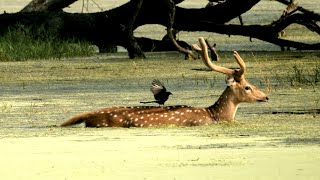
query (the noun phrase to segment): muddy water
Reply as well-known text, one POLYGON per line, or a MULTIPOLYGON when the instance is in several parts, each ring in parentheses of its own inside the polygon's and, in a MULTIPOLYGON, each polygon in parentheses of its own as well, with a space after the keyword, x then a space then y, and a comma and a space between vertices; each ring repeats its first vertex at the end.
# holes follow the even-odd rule
MULTIPOLYGON (((310 113, 303 114, 271 113, 275 112, 294 112, 319 108, 320 87, 275 87, 269 96, 269 104, 243 104, 237 114, 238 123, 224 124, 208 127, 193 127, 187 128, 173 127, 121 129, 123 128, 89 129, 78 126, 70 128, 61 128, 56 126, 74 114, 107 106, 122 105, 133 105, 151 92, 141 90, 155 74, 145 70, 142 77, 136 79, 124 78, 111 81, 105 78, 115 60, 110 61, 95 57, 76 65, 76 60, 69 62, 60 61, 54 62, 50 61, 1 63, 0 143, 0 173, 2 179, 77 179, 191 179, 287 179, 319 179, 320 175, 318 169, 320 162, 319 115, 310 113), (68 71, 76 71, 68 77, 62 78, 56 74, 61 75, 69 65, 68 71), (9 66, 22 67, 12 74, 5 74, 9 66)), ((180 72, 185 69, 182 75, 176 77, 168 72, 162 78, 167 79, 167 85, 176 93, 173 102, 191 104, 197 106, 209 105, 216 99, 223 89, 223 77, 218 77, 218 85, 213 88, 193 80, 208 74, 190 76, 190 67, 196 66, 197 62, 186 62, 190 65, 172 72, 180 72)), ((1 11, 19 11, 28 1, 11 1, 1 0, 0 5, 1 11)), ((145 62, 135 62, 135 68, 128 77, 140 75, 135 72, 144 69, 145 62)), ((252 59, 248 67, 251 72, 259 66, 263 66, 272 70, 268 63, 259 65, 252 59)), ((258 85, 260 73, 250 79, 258 85)), ((158 63, 151 67, 160 67, 158 63)), ((265 6, 264 11, 270 11, 265 6)), ((313 7, 320 6, 314 3, 313 7)), ((316 60, 318 55, 313 55, 316 60)))

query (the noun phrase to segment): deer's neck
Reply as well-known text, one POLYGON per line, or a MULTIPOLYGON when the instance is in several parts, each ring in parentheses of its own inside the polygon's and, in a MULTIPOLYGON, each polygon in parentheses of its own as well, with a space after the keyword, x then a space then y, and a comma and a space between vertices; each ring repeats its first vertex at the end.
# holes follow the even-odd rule
POLYGON ((227 87, 220 97, 219 98, 215 103, 215 104, 209 107, 210 112, 211 111, 213 118, 217 121, 230 121, 234 119, 239 103, 237 99, 234 94, 233 89, 232 91, 231 87, 227 87))

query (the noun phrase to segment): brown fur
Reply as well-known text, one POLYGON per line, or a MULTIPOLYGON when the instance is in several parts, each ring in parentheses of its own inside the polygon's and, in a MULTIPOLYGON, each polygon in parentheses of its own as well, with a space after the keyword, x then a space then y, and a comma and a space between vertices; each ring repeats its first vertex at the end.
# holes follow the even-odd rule
POLYGON ((208 125, 214 122, 213 118, 209 109, 207 108, 197 108, 185 106, 169 106, 165 107, 151 106, 139 106, 137 107, 132 107, 110 108, 103 109, 99 110, 99 111, 81 114, 74 117, 63 123, 61 126, 68 126, 78 124, 84 122, 86 127, 146 127, 162 125, 166 125, 170 124, 180 126, 208 125))
POLYGON ((82 113, 84 114, 80 114, 76 116, 73 116, 75 117, 69 119, 69 120, 64 122, 64 123, 61 124, 62 127, 67 126, 78 124, 79 124, 85 121, 88 117, 88 115, 91 113, 82 113))

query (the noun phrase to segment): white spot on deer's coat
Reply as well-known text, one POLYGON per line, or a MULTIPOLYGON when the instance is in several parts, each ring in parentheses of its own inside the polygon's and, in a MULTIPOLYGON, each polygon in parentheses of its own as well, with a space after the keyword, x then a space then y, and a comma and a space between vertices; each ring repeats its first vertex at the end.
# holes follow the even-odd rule
POLYGON ((138 118, 135 118, 134 122, 135 120, 135 122, 138 121, 138 118))
POLYGON ((151 124, 149 124, 149 127, 154 126, 151 124))
POLYGON ((141 118, 140 116, 140 119, 144 119, 143 115, 141 118))
POLYGON ((178 117, 176 120, 177 122, 181 120, 179 119, 178 117))
POLYGON ((104 114, 104 111, 102 111, 99 113, 104 114))
POLYGON ((122 122, 123 120, 124 119, 119 119, 119 122, 122 122))
POLYGON ((140 127, 143 127, 144 125, 145 124, 140 124, 140 127))
POLYGON ((117 117, 117 115, 112 116, 115 117, 117 117))

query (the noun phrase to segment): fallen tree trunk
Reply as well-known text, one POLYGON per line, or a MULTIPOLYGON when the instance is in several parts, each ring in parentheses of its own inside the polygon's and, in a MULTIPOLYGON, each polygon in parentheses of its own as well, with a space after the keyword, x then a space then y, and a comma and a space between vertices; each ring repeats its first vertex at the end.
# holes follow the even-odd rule
MULTIPOLYGON (((160 41, 144 38, 136 39, 133 35, 133 31, 140 26, 148 24, 157 24, 169 27, 168 33, 174 29, 180 31, 201 31, 214 32, 222 34, 247 36, 251 38, 255 38, 278 45, 282 47, 293 47, 299 49, 320 49, 319 44, 309 44, 285 40, 278 37, 278 33, 291 24, 298 23, 320 34, 319 27, 316 22, 319 22, 319 16, 308 14, 290 14, 269 25, 226 25, 225 23, 251 9, 259 0, 227 0, 217 5, 196 9, 189 9, 176 6, 172 14, 172 8, 168 7, 168 0, 156 0, 150 1, 136 0, 132 0, 116 8, 107 11, 94 13, 66 13, 61 9, 77 0, 34 0, 19 13, 0 15, 0 36, 8 31, 9 27, 13 27, 17 24, 30 27, 35 34, 41 34, 45 33, 50 34, 62 39, 76 39, 88 41, 98 46, 101 53, 107 51, 110 47, 121 46, 127 49, 130 58, 145 57, 143 51, 177 50, 177 43, 175 46, 166 44, 171 41, 160 41)), ((178 45, 188 49, 189 46, 183 42, 178 42, 178 45)), ((184 0, 173 0, 177 4, 184 0)), ((169 39, 173 39, 172 34, 169 39)))
MULTIPOLYGON (((133 0, 119 7, 107 11, 95 13, 67 13, 59 10, 68 4, 64 2, 73 2, 74 0, 35 0, 20 12, 12 14, 4 14, 0 15, 0 35, 6 32, 8 28, 18 24, 26 26, 31 26, 34 32, 41 33, 48 33, 53 34, 62 39, 73 38, 89 41, 98 46, 101 51, 113 46, 117 45, 125 47, 128 51, 130 58, 140 57, 144 57, 143 53, 139 51, 139 47, 134 43, 135 39, 132 32, 138 27, 147 24, 158 24, 167 26, 169 21, 169 13, 168 2, 164 0, 144 1, 133 0), (143 3, 138 7, 137 3, 143 3)), ((239 0, 228 0, 225 4, 207 9, 188 9, 176 7, 176 11, 174 19, 174 24, 193 24, 193 21, 207 21, 215 23, 224 23, 244 12, 248 10, 261 0, 242 0, 243 3, 239 3, 239 0)), ((157 47, 154 49, 167 49, 169 48, 157 47)), ((177 0, 176 3, 182 2, 177 0)))
POLYGON ((23 8, 20 12, 40 12, 49 11, 53 12, 62 11, 62 9, 77 1, 78 0, 32 0, 28 5, 23 8))

